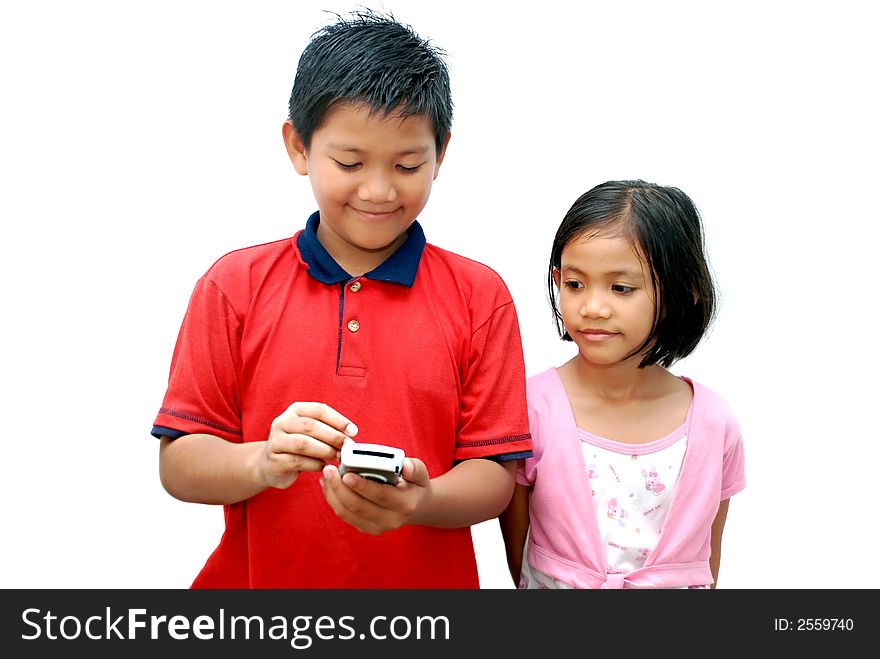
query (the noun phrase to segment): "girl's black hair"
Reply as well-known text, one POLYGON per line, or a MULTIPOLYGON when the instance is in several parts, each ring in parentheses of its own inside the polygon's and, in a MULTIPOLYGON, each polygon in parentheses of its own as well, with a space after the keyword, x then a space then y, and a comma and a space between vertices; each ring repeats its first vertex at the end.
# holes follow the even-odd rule
POLYGON ((625 180, 604 182, 580 196, 565 215, 555 235, 551 252, 547 280, 549 299, 556 327, 561 339, 571 341, 571 337, 565 329, 559 309, 554 273, 561 268, 561 252, 569 242, 582 236, 599 234, 625 237, 646 262, 650 272, 657 312, 652 330, 647 338, 630 356, 645 353, 638 368, 656 364, 665 367, 690 354, 700 342, 714 318, 716 307, 716 292, 705 251, 704 233, 699 212, 689 197, 676 187, 661 186, 640 180, 625 180))

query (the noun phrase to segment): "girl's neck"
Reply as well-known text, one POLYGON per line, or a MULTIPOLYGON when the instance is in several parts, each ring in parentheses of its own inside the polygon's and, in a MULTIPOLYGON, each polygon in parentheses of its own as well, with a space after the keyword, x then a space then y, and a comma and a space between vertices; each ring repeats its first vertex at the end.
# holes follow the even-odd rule
POLYGON ((560 370, 569 376, 569 381, 584 393, 609 403, 625 403, 630 401, 654 398, 663 393, 670 386, 670 379, 677 379, 665 369, 656 365, 638 368, 639 358, 633 357, 625 362, 611 365, 597 365, 587 361, 579 354, 562 366, 560 370))
POLYGON ((566 363, 558 369, 577 427, 599 436, 629 444, 641 444, 667 436, 685 422, 693 396, 690 385, 656 364, 639 370, 637 359, 629 363, 603 366, 590 363, 578 356, 566 363))

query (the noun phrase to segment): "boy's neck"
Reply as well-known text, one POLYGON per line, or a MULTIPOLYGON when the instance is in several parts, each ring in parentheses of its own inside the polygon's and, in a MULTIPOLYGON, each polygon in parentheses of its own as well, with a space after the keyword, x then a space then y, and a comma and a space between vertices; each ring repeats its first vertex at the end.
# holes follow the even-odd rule
POLYGON ((319 225, 317 236, 319 242, 338 265, 347 273, 353 277, 358 277, 375 269, 397 251, 407 238, 407 233, 402 234, 390 244, 382 248, 375 250, 364 249, 350 244, 338 239, 335 235, 327 233, 323 234, 319 225))

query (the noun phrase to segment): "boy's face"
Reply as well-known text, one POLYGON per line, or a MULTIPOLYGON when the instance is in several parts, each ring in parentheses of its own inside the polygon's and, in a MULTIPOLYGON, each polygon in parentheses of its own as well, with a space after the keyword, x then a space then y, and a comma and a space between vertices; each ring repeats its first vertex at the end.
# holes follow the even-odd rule
POLYGON ((322 125, 314 132, 310 147, 307 151, 290 123, 285 123, 283 130, 286 147, 297 172, 308 176, 320 211, 319 240, 333 257, 352 274, 360 274, 380 264, 406 240, 405 232, 415 220, 427 202, 433 182, 438 174, 443 155, 437 153, 434 133, 430 121, 421 115, 402 119, 396 115, 370 115, 369 106, 346 104, 331 109, 322 125))

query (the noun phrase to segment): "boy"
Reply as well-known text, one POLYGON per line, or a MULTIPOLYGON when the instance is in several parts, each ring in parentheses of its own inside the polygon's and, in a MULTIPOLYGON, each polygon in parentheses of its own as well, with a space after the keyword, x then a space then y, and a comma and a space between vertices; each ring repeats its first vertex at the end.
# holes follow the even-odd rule
POLYGON ((360 11, 316 32, 302 54, 290 98, 290 118, 282 127, 284 142, 296 172, 308 176, 319 208, 293 238, 243 249, 221 257, 196 284, 174 351, 168 388, 151 433, 160 438, 160 475, 165 490, 183 501, 224 504, 226 531, 196 579, 193 588, 477 588, 479 584, 469 526, 496 516, 509 501, 514 485, 514 459, 530 455, 522 351, 513 300, 498 275, 483 265, 427 244, 416 218, 425 205, 449 142, 452 107, 447 69, 438 50, 392 18, 360 11), (399 446, 408 455, 398 485, 379 484, 349 472, 341 477, 335 464, 342 444, 350 440, 399 446))

